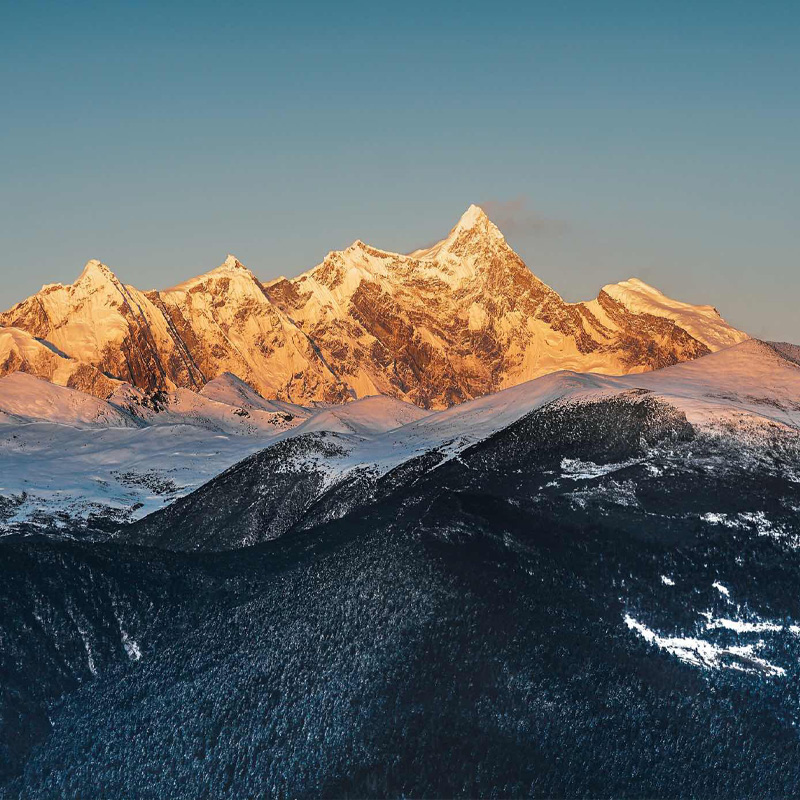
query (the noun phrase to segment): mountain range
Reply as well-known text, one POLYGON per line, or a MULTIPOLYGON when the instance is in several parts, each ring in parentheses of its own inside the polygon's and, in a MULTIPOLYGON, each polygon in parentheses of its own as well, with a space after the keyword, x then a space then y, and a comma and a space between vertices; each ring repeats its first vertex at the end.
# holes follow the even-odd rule
POLYGON ((612 376, 563 370, 435 412, 380 394, 332 406, 306 408, 260 397, 233 374, 211 380, 200 392, 178 389, 149 394, 128 386, 108 402, 19 372, 0 379, 2 479, 0 617, 0 796, 242 797, 561 796, 792 796, 800 783, 800 604, 796 588, 800 579, 800 347, 751 339, 713 353, 646 373, 612 376))
POLYGON ((296 278, 263 282, 231 255, 216 269, 164 291, 143 291, 122 283, 106 265, 92 259, 72 285, 52 284, 0 314, 0 376, 19 370, 106 400, 124 382, 146 392, 183 388, 196 391, 224 373, 233 373, 265 397, 299 404, 338 403, 380 393, 429 409, 440 409, 512 386, 558 369, 607 374, 637 373, 692 359, 745 340, 747 335, 727 324, 713 307, 693 305, 670 299, 637 278, 605 286, 592 302, 568 303, 530 271, 481 209, 471 205, 445 239, 429 248, 404 255, 379 250, 358 240, 345 250, 328 253, 322 263, 296 278))
POLYGON ((93 261, 72 286, 53 285, 1 315, 0 344, 0 797, 711 797, 796 796, 800 782, 800 346, 754 339, 726 324, 714 308, 673 301, 635 278, 605 287, 593 302, 568 304, 527 269, 481 210, 473 206, 439 245, 403 256, 356 243, 298 278, 261 283, 232 256, 218 269, 163 292, 139 292, 93 261))

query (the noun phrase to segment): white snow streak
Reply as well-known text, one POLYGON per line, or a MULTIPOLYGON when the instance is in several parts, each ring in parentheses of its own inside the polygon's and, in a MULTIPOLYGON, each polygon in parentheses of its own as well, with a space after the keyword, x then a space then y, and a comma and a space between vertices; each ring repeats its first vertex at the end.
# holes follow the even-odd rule
POLYGON ((563 458, 561 462, 562 477, 577 480, 588 480, 621 470, 629 466, 641 463, 642 459, 631 459, 624 462, 604 464, 597 464, 593 462, 586 462, 576 459, 563 458))
POLYGON ((689 664, 706 669, 728 668, 748 672, 760 672, 773 676, 786 675, 784 669, 756 656, 754 652, 763 646, 763 642, 740 646, 723 647, 699 638, 691 637, 662 637, 626 613, 624 620, 626 625, 649 643, 653 644, 689 664))
POLYGON ((120 628, 122 643, 125 650, 130 660, 137 661, 141 659, 142 655, 141 650, 135 640, 130 637, 124 629, 120 628))

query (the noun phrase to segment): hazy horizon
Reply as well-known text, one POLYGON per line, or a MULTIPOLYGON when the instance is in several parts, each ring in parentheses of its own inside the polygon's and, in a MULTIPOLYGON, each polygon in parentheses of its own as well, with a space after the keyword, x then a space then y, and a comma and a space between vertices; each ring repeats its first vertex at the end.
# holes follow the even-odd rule
POLYGON ((0 192, 0 212, 4 221, 0 307, 4 309, 52 282, 71 283, 89 258, 98 258, 139 288, 163 288, 215 267, 231 252, 263 280, 299 274, 357 238, 386 250, 407 252, 443 237, 471 202, 483 206, 534 273, 570 301, 591 299, 602 285, 637 276, 675 299, 716 306, 727 321, 759 338, 800 342, 800 320, 795 307, 800 285, 800 248, 796 237, 799 112, 796 96, 800 8, 788 2, 647 5, 632 2, 507 5, 494 9, 470 3, 404 6, 402 16, 366 3, 276 8, 247 3, 221 7, 211 4, 31 4, 6 12, 2 70, 4 180, 0 192))

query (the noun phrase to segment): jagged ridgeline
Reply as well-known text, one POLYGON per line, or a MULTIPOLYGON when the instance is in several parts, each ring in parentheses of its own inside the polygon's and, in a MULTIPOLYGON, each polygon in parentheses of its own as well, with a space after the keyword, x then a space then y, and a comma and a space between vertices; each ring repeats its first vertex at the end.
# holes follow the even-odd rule
POLYGON ((376 249, 358 241, 344 251, 329 253, 321 264, 296 278, 262 283, 232 255, 217 269, 164 291, 142 291, 123 283, 100 261, 90 261, 74 285, 52 284, 0 315, 0 375, 20 370, 106 399, 122 381, 147 391, 180 387, 196 390, 227 371, 252 385, 264 396, 298 403, 337 402, 380 393, 432 409, 444 408, 561 369, 619 374, 655 369, 697 357, 748 338, 725 322, 714 308, 675 301, 635 278, 605 287, 592 302, 570 304, 530 271, 481 209, 472 205, 445 239, 430 248, 403 255, 376 249))

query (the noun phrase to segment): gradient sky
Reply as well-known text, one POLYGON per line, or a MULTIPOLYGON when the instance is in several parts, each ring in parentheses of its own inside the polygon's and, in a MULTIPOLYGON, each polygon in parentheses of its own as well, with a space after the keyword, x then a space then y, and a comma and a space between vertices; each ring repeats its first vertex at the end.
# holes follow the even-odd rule
POLYGON ((41 3, 3 3, 0 30, 0 307, 6 307, 50 282, 75 280, 87 258, 99 258, 139 288, 162 288, 212 268, 232 251, 262 279, 297 274, 358 237, 384 249, 407 251, 442 238, 472 201, 484 206, 534 272, 569 300, 589 299, 605 284, 636 275, 680 299, 716 305, 730 322, 760 337, 800 342, 800 186, 800 3, 775 1, 609 2, 448 3, 76 2, 41 3))

